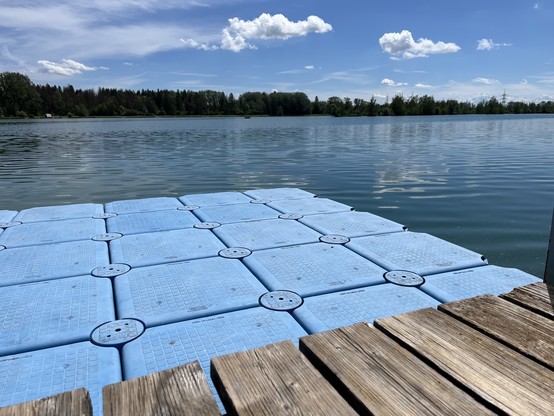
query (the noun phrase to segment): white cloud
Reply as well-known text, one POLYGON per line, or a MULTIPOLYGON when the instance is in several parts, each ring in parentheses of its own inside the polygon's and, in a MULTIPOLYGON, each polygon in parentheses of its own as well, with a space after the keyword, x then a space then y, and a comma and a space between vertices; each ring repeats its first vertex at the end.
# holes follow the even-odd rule
POLYGON ((224 28, 222 34, 221 49, 229 50, 235 52, 239 52, 244 49, 255 49, 257 47, 247 42, 245 38, 239 33, 232 33, 228 28, 224 28))
POLYGON ((397 87, 402 86, 406 86, 409 84, 405 83, 399 83, 387 78, 384 78, 381 82, 382 85, 392 86, 397 87))
POLYGON ((91 67, 70 59, 63 59, 61 63, 52 62, 47 60, 40 60, 36 63, 38 63, 41 71, 44 72, 61 75, 70 76, 82 73, 82 71, 94 71, 98 69, 95 67, 91 67))
POLYGON ((415 86, 417 88, 423 89, 427 89, 432 88, 432 86, 428 84, 420 83, 416 83, 415 86))
POLYGON ((220 48, 216 45, 211 45, 207 43, 202 43, 198 42, 193 39, 180 39, 181 42, 187 47, 207 51, 219 49, 220 48))
POLYGON ((487 50, 487 51, 507 46, 511 46, 511 44, 505 43, 494 43, 492 39, 488 39, 485 38, 478 40, 477 50, 487 50))
POLYGON ((491 85, 498 84, 499 82, 498 80, 481 77, 477 77, 472 80, 473 83, 478 83, 487 85, 491 85))
POLYGON ((413 38, 411 32, 404 29, 401 33, 391 32, 393 33, 386 33, 379 39, 379 43, 384 52, 388 53, 392 59, 410 59, 414 58, 427 57, 432 54, 455 53, 462 49, 454 43, 436 42, 425 38, 421 38, 416 41, 413 38))
POLYGON ((309 70, 314 70, 315 68, 315 66, 313 65, 306 65, 304 68, 304 69, 309 70))

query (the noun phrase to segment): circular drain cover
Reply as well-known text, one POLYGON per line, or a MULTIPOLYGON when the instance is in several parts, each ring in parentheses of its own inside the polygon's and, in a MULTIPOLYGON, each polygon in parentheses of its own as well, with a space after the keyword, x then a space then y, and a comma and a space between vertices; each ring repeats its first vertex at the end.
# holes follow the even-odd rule
POLYGON ((195 205, 187 205, 189 206, 185 206, 177 208, 178 210, 187 211, 191 211, 197 209, 201 208, 200 207, 195 205))
POLYGON ((399 270, 401 271, 391 271, 384 274, 384 278, 389 282, 395 284, 403 286, 418 286, 425 283, 425 279, 421 276, 413 272, 399 270))
POLYGON ((222 257, 230 259, 240 259, 249 256, 251 253, 250 249, 238 247, 234 247, 232 248, 228 248, 220 250, 218 254, 222 257))
POLYGON ((218 227, 222 224, 220 224, 216 222, 203 222, 194 225, 194 228, 201 229, 213 229, 218 227))
POLYGON ((95 219, 106 219, 114 217, 115 217, 119 214, 113 213, 104 213, 102 214, 98 214, 93 216, 92 218, 95 219))
POLYGON ((10 222, 0 222, 0 228, 6 228, 13 227, 19 225, 23 224, 22 223, 18 221, 12 221, 10 222))
POLYGON ((1 245, 0 246, 0 251, 1 251, 5 249, 6 249, 6 247, 1 245))
POLYGON ((117 239, 122 237, 123 235, 119 233, 105 233, 103 234, 99 234, 92 237, 92 240, 97 241, 103 241, 105 242, 117 239))
POLYGON ((349 242, 350 240, 349 238, 341 235, 326 235, 319 238, 320 241, 325 243, 332 244, 345 244, 349 242))
POLYGON ((251 200, 250 203, 257 204, 266 204, 271 202, 271 200, 265 199, 253 199, 255 200, 251 200))
POLYGON ((278 311, 290 311, 302 305, 303 299, 297 294, 295 292, 283 290, 279 290, 266 293, 261 296, 259 300, 260 305, 268 309, 278 311))
POLYGON ((279 217, 280 219, 297 220, 303 218, 303 215, 299 214, 292 213, 288 213, 286 214, 280 214, 279 217))
POLYGON ((126 264, 108 264, 110 265, 97 267, 90 273, 96 277, 100 277, 109 278, 118 276, 123 274, 131 270, 130 266, 126 264))
POLYGON ((93 330, 90 337, 91 342, 99 346, 112 347, 117 347, 131 341, 140 336, 144 332, 145 328, 144 324, 140 321, 135 319, 122 319, 104 323, 93 330))

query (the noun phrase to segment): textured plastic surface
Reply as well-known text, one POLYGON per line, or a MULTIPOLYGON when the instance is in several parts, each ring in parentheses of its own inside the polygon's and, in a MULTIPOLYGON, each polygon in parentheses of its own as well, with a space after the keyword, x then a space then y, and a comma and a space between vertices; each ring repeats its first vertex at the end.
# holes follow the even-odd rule
POLYGON ((392 284, 385 284, 364 288, 349 291, 332 293, 324 295, 304 298, 304 304, 291 314, 311 333, 315 333, 353 324, 359 322, 367 322, 372 323, 376 319, 399 314, 427 307, 435 307, 440 303, 416 288, 399 286, 392 284))
POLYGON ((201 194, 185 195, 178 199, 186 205, 196 205, 201 207, 213 205, 223 205, 247 203, 252 199, 242 193, 234 192, 220 192, 218 193, 201 194))
POLYGON ((212 258, 135 269, 115 279, 115 286, 118 316, 123 317, 134 317, 144 321, 148 327, 236 310, 258 306, 258 298, 267 290, 248 270, 240 261, 216 257, 212 258))
POLYGON ((109 264, 107 243, 88 241, 83 241, 24 247, 8 249, 0 251, 0 286, 19 284, 89 274, 96 266, 109 264))
POLYGON ((319 215, 312 215, 302 218, 300 222, 323 234, 337 234, 346 236, 351 238, 356 237, 395 232, 401 232, 405 228, 400 224, 366 212, 341 212, 319 215))
POLYGON ((486 260, 479 254, 435 237, 425 233, 402 232, 364 237, 352 239, 346 246, 373 261, 388 270, 406 270, 422 275, 432 274, 479 266, 487 264, 486 260))
POLYGON ((150 198, 131 200, 114 201, 106 204, 106 212, 116 213, 119 215, 123 214, 144 212, 176 209, 183 206, 177 198, 161 197, 156 198, 150 198))
POLYGON ((313 198, 317 195, 297 188, 275 188, 271 189, 250 190, 243 193, 255 199, 264 199, 273 200, 290 199, 313 198))
POLYGON ((287 312, 276 312, 260 307, 256 308, 209 317, 197 320, 183 322, 147 329, 143 335, 136 340, 124 346, 122 356, 125 380, 175 367, 195 360, 199 361, 214 394, 217 395, 210 377, 210 358, 217 356, 257 348, 268 344, 290 339, 295 343, 306 333, 296 321, 287 312))
POLYGON ((241 223, 225 224, 218 228, 213 230, 216 235, 230 247, 244 247, 252 250, 256 250, 307 243, 317 242, 321 235, 305 226, 295 221, 279 219, 274 220, 254 221, 241 223))
POLYGON ((172 210, 156 211, 145 213, 137 213, 121 215, 107 219, 107 227, 109 232, 117 232, 126 235, 170 230, 177 229, 192 228, 194 224, 199 222, 197 218, 191 212, 176 209, 172 210))
POLYGON ((222 224, 256 220, 273 219, 278 218, 279 212, 264 205, 248 203, 249 204, 236 204, 220 206, 208 206, 195 210, 194 214, 198 216, 203 221, 214 221, 222 224))
POLYGON ((121 370, 118 350, 114 348, 103 348, 95 346, 89 342, 84 342, 75 344, 20 354, 0 357, 0 407, 24 402, 61 393, 82 387, 89 389, 94 415, 102 415, 102 387, 121 381, 121 370))
POLYGON ((0 244, 4 245, 8 248, 42 244, 83 240, 87 240, 97 234, 105 232, 105 225, 104 220, 87 218, 56 221, 39 222, 24 224, 6 229, 4 233, 0 236, 0 244))
POLYGON ((139 337, 145 331, 145 326, 143 322, 135 319, 121 319, 113 321, 107 322, 100 325, 93 330, 90 335, 90 340, 96 345, 103 347, 113 347, 120 348, 125 344, 139 337))
POLYGON ((322 243, 310 244, 255 252, 243 261, 270 290, 277 290, 284 289, 293 291, 304 297, 318 294, 338 291, 358 287, 385 283, 383 276, 385 270, 342 246, 322 243))
POLYGON ((96 204, 76 204, 74 205, 51 206, 45 207, 39 207, 22 210, 14 219, 25 223, 32 222, 63 220, 78 218, 91 218, 96 215, 104 213, 102 205, 96 204))
POLYGON ((0 355, 12 354, 88 340, 91 329, 104 322, 115 319, 111 281, 104 279, 95 279, 88 276, 74 277, 0 288, 0 355))
POLYGON ((294 199, 274 201, 267 205, 283 213, 292 213, 304 215, 304 216, 308 215, 337 212, 348 212, 352 210, 352 207, 329 199, 321 198, 305 198, 301 199, 294 199))
POLYGON ((10 222, 14 219, 18 212, 17 211, 1 210, 0 211, 0 223, 10 222))
POLYGON ((498 295, 509 292, 514 288, 533 283, 541 282, 541 280, 520 270, 516 269, 493 266, 485 266, 476 268, 427 276, 425 284, 420 287, 421 290, 432 296, 442 302, 448 302, 480 295, 485 294, 498 295))
POLYGON ((132 267, 152 265, 179 261, 218 256, 218 252, 225 247, 209 230, 192 229, 187 229, 126 236, 110 242, 110 255, 113 263, 125 263, 132 267))

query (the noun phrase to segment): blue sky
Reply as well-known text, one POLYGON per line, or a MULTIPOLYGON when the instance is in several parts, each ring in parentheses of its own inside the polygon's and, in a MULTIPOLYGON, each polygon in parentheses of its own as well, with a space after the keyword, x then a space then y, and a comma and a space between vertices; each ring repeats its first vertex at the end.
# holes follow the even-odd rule
POLYGON ((76 0, 0 0, 0 71, 16 71, 26 74, 37 84, 72 85, 78 88, 110 87, 128 89, 216 90, 237 95, 247 91, 300 91, 324 99, 333 96, 370 99, 373 95, 380 100, 399 94, 432 95, 436 98, 478 101, 495 95, 499 100, 505 91, 508 100, 537 101, 554 99, 554 4, 553 0, 429 1, 398 0, 392 1, 355 0, 332 1, 314 0, 76 0))

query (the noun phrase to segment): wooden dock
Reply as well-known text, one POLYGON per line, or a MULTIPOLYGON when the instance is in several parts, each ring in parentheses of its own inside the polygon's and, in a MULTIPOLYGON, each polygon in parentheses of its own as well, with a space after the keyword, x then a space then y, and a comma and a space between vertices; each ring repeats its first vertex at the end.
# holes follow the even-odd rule
MULTIPOLYGON (((229 415, 348 415, 363 414, 386 415, 479 415, 483 414, 554 415, 554 287, 541 283, 518 288, 500 297, 485 295, 441 305, 436 309, 428 308, 375 321, 375 326, 361 323, 300 338, 299 348, 287 341, 247 351, 217 357, 211 360, 211 376, 229 415)), ((104 416, 146 415, 221 415, 198 361, 183 366, 103 387, 104 416)), ((0 416, 45 415, 92 415, 90 400, 85 388, 48 398, 0 409, 0 416)))

